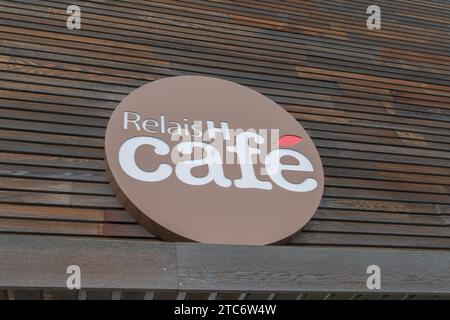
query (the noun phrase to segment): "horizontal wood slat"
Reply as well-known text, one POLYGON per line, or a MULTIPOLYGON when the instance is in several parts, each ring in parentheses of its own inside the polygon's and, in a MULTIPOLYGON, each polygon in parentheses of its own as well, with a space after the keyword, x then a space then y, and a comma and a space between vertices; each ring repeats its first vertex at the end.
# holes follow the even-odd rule
MULTIPOLYGON (((306 1, 244 0, 231 1, 163 0, 77 1, 82 10, 82 30, 66 29, 66 9, 73 1, 18 0, 0 1, 0 238, 8 234, 35 235, 69 235, 80 238, 135 239, 159 241, 125 212, 114 196, 105 176, 103 140, 109 116, 124 96, 145 83, 168 76, 194 74, 215 76, 248 86, 266 95, 281 105, 305 127, 317 147, 324 165, 326 187, 320 208, 307 226, 291 238, 290 246, 360 246, 366 247, 450 250, 450 40, 450 3, 434 1, 378 1, 382 11, 382 30, 372 31, 366 28, 366 9, 370 2, 365 0, 331 2, 323 0, 306 1)), ((162 293, 152 293, 154 298, 163 297, 162 293)), ((196 296, 192 293, 187 293, 187 300, 196 296)), ((185 277, 197 276, 186 271, 185 277)))
POLYGON ((202 245, 190 243, 166 243, 150 241, 91 239, 67 237, 0 235, 0 256, 3 262, 0 266, 0 289, 9 289, 9 296, 24 294, 23 289, 47 290, 58 289, 66 292, 67 267, 71 265, 81 266, 83 293, 92 289, 91 297, 110 298, 111 294, 95 290, 122 290, 156 292, 146 294, 147 298, 160 299, 171 290, 180 292, 179 297, 187 298, 186 290, 197 294, 204 292, 239 292, 242 299, 254 299, 266 292, 273 292, 282 294, 308 292, 301 299, 317 298, 322 293, 334 294, 357 293, 375 293, 367 288, 367 267, 375 263, 379 264, 383 275, 383 285, 377 294, 450 294, 450 284, 447 269, 442 267, 450 260, 448 251, 437 251, 361 248, 317 248, 268 246, 264 247, 244 246, 202 245))

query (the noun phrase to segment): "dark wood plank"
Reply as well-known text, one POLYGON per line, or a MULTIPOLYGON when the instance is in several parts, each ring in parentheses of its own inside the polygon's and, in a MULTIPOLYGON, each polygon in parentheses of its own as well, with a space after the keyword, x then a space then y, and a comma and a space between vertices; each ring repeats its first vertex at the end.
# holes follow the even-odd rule
POLYGON ((381 268, 390 271, 384 274, 382 292, 406 293, 413 292, 445 293, 449 291, 450 282, 445 275, 446 270, 439 268, 448 262, 448 252, 439 252, 388 250, 347 249, 272 247, 222 246, 189 244, 177 244, 178 265, 180 281, 185 289, 205 290, 254 291, 311 291, 370 292, 366 286, 367 275, 366 270, 369 265, 379 262, 381 268), (415 278, 416 271, 428 269, 430 271, 415 278), (409 266, 406 270, 405 265, 409 266))
POLYGON ((177 288, 176 259, 175 244, 165 243, 102 240, 94 239, 58 238, 38 237, 8 236, 0 236, 0 255, 2 259, 0 281, 2 288, 8 287, 21 288, 54 288, 65 289, 67 277, 66 270, 69 265, 77 265, 81 267, 83 289, 143 289, 168 290, 177 288), (129 259, 131 251, 134 257, 131 265, 129 259), (26 251, 26 256, 22 253, 26 251), (30 265, 35 266, 30 269, 30 265))
POLYGON ((439 268, 449 260, 449 253, 444 251, 435 252, 415 250, 398 250, 325 248, 261 247, 158 243, 145 241, 115 240, 113 244, 107 240, 79 239, 64 237, 55 238, 28 236, 10 236, 0 235, 0 253, 6 262, 0 265, 0 281, 2 288, 42 288, 65 289, 67 275, 65 271, 68 265, 77 264, 83 269, 83 289, 88 290, 171 290, 219 292, 223 291, 262 292, 309 293, 313 295, 321 292, 336 293, 355 292, 373 294, 366 286, 366 267, 380 260, 382 269, 390 271, 383 274, 383 287, 377 294, 409 294, 419 292, 431 294, 449 294, 450 285, 445 269, 439 268), (28 251, 26 257, 20 253, 24 250, 28 251), (34 265, 34 269, 29 268, 30 263, 34 265), (132 256, 133 264, 128 263, 132 256))

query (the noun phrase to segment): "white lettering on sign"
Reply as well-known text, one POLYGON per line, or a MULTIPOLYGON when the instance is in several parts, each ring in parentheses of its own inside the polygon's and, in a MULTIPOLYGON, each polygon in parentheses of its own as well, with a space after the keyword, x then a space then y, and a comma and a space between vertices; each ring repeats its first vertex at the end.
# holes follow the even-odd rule
POLYGON ((225 188, 231 186, 231 180, 227 179, 224 175, 221 157, 217 149, 213 146, 200 142, 184 142, 177 145, 176 147, 179 152, 186 155, 192 154, 195 147, 203 148, 206 152, 206 156, 202 159, 188 160, 182 161, 176 165, 176 174, 179 179, 185 183, 191 185, 204 185, 213 181, 218 185, 225 188), (195 177, 191 174, 191 170, 196 167, 201 166, 206 164, 208 167, 208 174, 202 178, 195 177))
POLYGON ((124 172, 135 179, 148 182, 156 182, 164 180, 172 174, 172 168, 167 164, 161 164, 155 171, 151 172, 145 171, 139 168, 136 162, 135 157, 136 150, 143 145, 149 145, 154 147, 154 152, 158 155, 167 155, 169 152, 169 146, 163 141, 153 137, 134 137, 123 143, 119 151, 119 163, 124 172))
MULTIPOLYGON (((164 134, 167 133, 173 135, 184 136, 203 137, 202 125, 202 121, 194 121, 193 123, 189 123, 189 119, 185 118, 183 122, 172 121, 168 121, 164 115, 160 115, 159 119, 148 118, 143 120, 139 113, 124 111, 123 124, 123 129, 125 130, 134 129, 138 131, 143 131, 153 133, 159 132, 164 134)), ((230 136, 227 122, 221 122, 221 128, 215 128, 213 121, 207 121, 208 127, 208 135, 214 139, 217 133, 221 133, 225 140, 229 140, 230 136)))
POLYGON ((227 123, 225 122, 221 122, 221 128, 218 128, 214 127, 214 121, 207 121, 208 131, 207 129, 209 139, 216 139, 216 133, 220 133, 223 135, 223 139, 226 140, 230 140, 229 128, 227 123))
POLYGON ((265 142, 262 136, 254 132, 242 132, 237 135, 236 140, 236 145, 227 147, 228 151, 235 152, 237 155, 241 170, 242 175, 240 179, 236 179, 234 183, 237 188, 255 188, 268 190, 272 190, 272 184, 269 182, 265 182, 257 179, 255 173, 252 158, 253 155, 258 155, 262 152, 259 149, 250 147, 248 143, 250 139, 254 140, 256 144, 262 144, 265 142))
POLYGON ((287 190, 297 192, 308 192, 313 190, 318 186, 317 180, 310 178, 305 179, 302 183, 296 184, 290 182, 285 179, 282 174, 282 171, 298 171, 313 172, 314 170, 310 161, 301 153, 290 149, 278 149, 280 150, 275 150, 269 153, 266 158, 266 169, 268 174, 277 185, 287 190), (298 164, 294 165, 286 164, 281 164, 280 159, 285 156, 290 156, 298 160, 298 164))
MULTIPOLYGON (((250 146, 252 140, 257 146, 265 143, 265 138, 255 132, 245 131, 236 135, 235 145, 226 147, 228 151, 236 153, 241 172, 241 177, 232 181, 224 175, 222 155, 215 146, 203 142, 191 141, 179 143, 173 148, 183 155, 192 155, 195 148, 203 150, 201 158, 184 160, 175 163, 175 174, 180 181, 186 184, 196 186, 205 185, 212 182, 221 187, 227 188, 233 185, 238 188, 250 188, 266 190, 272 190, 273 184, 269 181, 263 181, 257 178, 255 172, 253 157, 261 153, 260 149, 250 146), (205 165, 209 168, 207 174, 201 177, 192 175, 192 169, 205 165)), ((314 168, 309 159, 299 152, 291 149, 275 149, 267 155, 265 161, 265 171, 274 183, 283 189, 294 192, 308 192, 313 190, 319 185, 315 178, 307 178, 299 183, 292 183, 283 176, 283 171, 313 172, 314 168), (290 157, 296 160, 297 164, 284 164, 280 162, 283 157, 290 157)), ((145 136, 137 136, 129 139, 122 144, 119 151, 119 162, 122 169, 126 174, 135 179, 146 182, 156 182, 166 180, 173 172, 172 166, 166 163, 159 163, 154 171, 145 171, 138 166, 135 159, 136 151, 142 146, 152 146, 155 154, 161 156, 167 156, 170 152, 169 145, 161 139, 145 136)), ((124 112, 124 129, 132 127, 140 131, 150 119, 141 121, 140 114, 124 112)), ((212 127, 215 131, 214 134, 220 131, 224 139, 230 138, 228 126, 225 122, 221 122, 222 128, 213 128, 213 123, 208 121, 208 136, 212 127)), ((156 121, 151 123, 152 128, 158 128, 162 131, 162 124, 156 121)), ((148 161, 154 161, 155 157, 150 156, 148 161)), ((165 121, 162 115, 160 120, 165 121)))

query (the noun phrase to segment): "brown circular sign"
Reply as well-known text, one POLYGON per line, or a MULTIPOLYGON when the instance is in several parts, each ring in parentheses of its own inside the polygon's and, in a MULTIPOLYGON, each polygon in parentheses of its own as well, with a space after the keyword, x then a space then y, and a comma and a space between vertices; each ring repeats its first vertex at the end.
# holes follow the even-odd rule
POLYGON ((317 209, 322 196, 324 183, 323 170, 319 155, 310 137, 294 118, 272 100, 249 88, 221 79, 199 76, 181 76, 162 79, 145 85, 132 92, 120 103, 109 120, 105 142, 106 158, 109 178, 115 192, 127 211, 143 226, 164 240, 228 244, 252 244, 261 245, 281 242, 300 229, 309 221, 317 209))

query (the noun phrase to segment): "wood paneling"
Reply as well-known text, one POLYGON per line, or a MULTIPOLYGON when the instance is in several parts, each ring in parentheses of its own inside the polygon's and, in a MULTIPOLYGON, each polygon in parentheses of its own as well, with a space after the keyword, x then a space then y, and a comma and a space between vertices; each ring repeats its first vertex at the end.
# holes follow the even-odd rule
POLYGON ((82 9, 82 30, 66 29, 66 9, 73 1, 0 0, 0 234, 70 235, 78 237, 156 239, 129 217, 114 197, 105 177, 103 157, 103 139, 108 118, 121 99, 134 89, 150 81, 169 76, 191 74, 210 75, 234 81, 253 88, 268 96, 288 110, 305 127, 317 146, 324 164, 326 188, 321 206, 312 221, 290 241, 292 246, 349 246, 450 249, 450 43, 449 38, 450 4, 443 2, 414 1, 377 1, 382 9, 382 30, 372 31, 366 29, 366 7, 373 3, 364 0, 331 2, 323 0, 305 1, 243 0, 233 1, 165 0, 77 1, 82 9))
POLYGON ((317 292, 370 292, 366 286, 366 267, 379 260, 381 269, 389 270, 388 274, 383 273, 385 286, 379 293, 387 292, 394 293, 420 292, 424 290, 428 293, 448 293, 449 280, 441 281, 439 273, 445 278, 446 271, 438 265, 444 266, 448 260, 448 252, 435 252, 346 248, 318 248, 264 247, 255 248, 243 246, 223 246, 188 244, 177 244, 178 278, 186 290, 231 291, 258 291, 269 292, 273 291, 290 292, 296 291, 317 292), (435 268, 430 268, 427 275, 420 274, 417 278, 418 286, 414 283, 414 270, 422 268, 421 264, 429 266, 432 259, 436 262, 435 268))
MULTIPOLYGON (((351 248, 314 248, 300 247, 203 245, 190 243, 167 243, 151 241, 89 239, 66 237, 0 235, 0 255, 3 259, 0 265, 0 290, 8 290, 8 297, 23 298, 42 298, 29 290, 59 290, 67 296, 71 293, 66 287, 68 265, 78 265, 81 270, 82 291, 77 292, 80 299, 117 299, 125 295, 117 291, 147 292, 148 299, 185 299, 206 298, 217 292, 216 299, 276 299, 276 294, 280 294, 279 298, 302 299, 344 299, 369 297, 355 297, 356 294, 399 295, 403 296, 424 293, 428 295, 448 295, 450 291, 450 280, 446 266, 450 258, 450 252, 446 251, 351 248), (382 288, 375 293, 366 288, 367 266, 378 263, 382 271, 382 288)), ((65 298, 58 294, 57 298, 65 298)))

